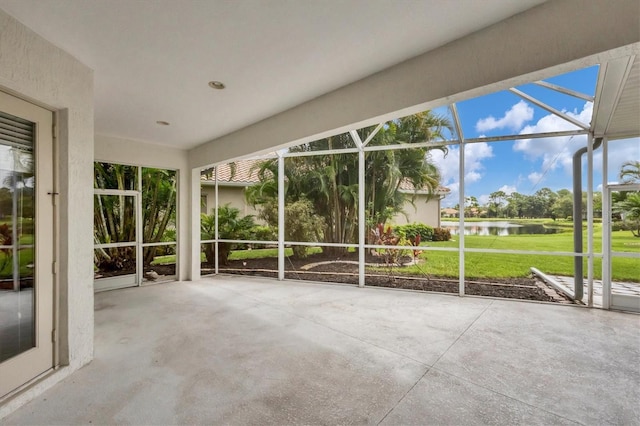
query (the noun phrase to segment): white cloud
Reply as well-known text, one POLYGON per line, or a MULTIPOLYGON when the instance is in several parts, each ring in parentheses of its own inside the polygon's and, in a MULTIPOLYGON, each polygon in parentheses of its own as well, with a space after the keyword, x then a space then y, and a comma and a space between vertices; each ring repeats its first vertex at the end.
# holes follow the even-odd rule
POLYGON ((470 183, 479 181, 482 177, 482 176, 479 172, 473 171, 465 174, 465 181, 466 183, 470 183))
MULTIPOLYGON (((446 156, 441 151, 435 150, 430 152, 430 157, 441 173, 441 184, 450 189, 450 192, 443 202, 443 206, 451 206, 458 203, 459 193, 459 147, 450 147, 446 156)), ((493 149, 488 143, 483 142, 465 145, 465 182, 469 183, 476 182, 482 178, 484 167, 482 163, 485 159, 493 157, 493 149)))
MULTIPOLYGON (((504 185, 497 190, 499 191, 503 191, 507 196, 515 192, 517 192, 517 188, 515 186, 511 185, 504 185)), ((479 204, 485 206, 489 204, 491 195, 489 194, 483 194, 478 197, 479 204)))
POLYGON ((490 197, 489 195, 484 194, 478 197, 478 201, 481 206, 484 206, 488 204, 490 197))
POLYGON ((476 124, 476 132, 484 132, 498 129, 507 128, 513 131, 517 131, 521 129, 524 123, 533 119, 534 111, 525 101, 521 100, 506 111, 503 117, 499 119, 497 119, 491 116, 478 120, 476 124))
MULTIPOLYGON (((611 183, 619 181, 619 173, 622 167, 623 163, 631 161, 640 161, 640 138, 631 138, 631 139, 608 141, 608 182, 611 183)), ((594 157, 593 164, 596 171, 602 171, 602 148, 601 148, 594 152, 594 157)))
POLYGON ((517 190, 516 186, 510 185, 503 185, 503 186, 499 188, 499 190, 504 192, 507 195, 509 195, 515 192, 517 192, 517 190))
MULTIPOLYGON (((579 136, 532 139, 528 139, 516 141, 513 146, 514 151, 522 152, 531 159, 535 160, 542 159, 541 170, 532 172, 528 177, 530 182, 535 185, 538 181, 538 177, 546 172, 558 169, 563 170, 567 177, 572 175, 573 154, 579 149, 585 147, 587 143, 587 138, 584 134, 579 136)), ((640 137, 630 139, 609 141, 608 154, 608 160, 609 182, 617 181, 620 168, 624 162, 640 159, 640 137)), ((527 126, 522 130, 521 134, 537 132, 550 132, 578 129, 574 125, 554 115, 550 114, 541 118, 537 123, 527 126)), ((590 123, 592 114, 593 103, 587 102, 581 111, 565 111, 565 113, 585 123, 590 123)), ((603 149, 601 147, 594 151, 593 162, 594 171, 602 173, 602 163, 603 149)), ((582 158, 583 164, 583 175, 586 171, 587 158, 585 154, 582 158)), ((594 185, 599 184, 602 180, 598 177, 594 185)))
POLYGON ((536 185, 540 182, 544 174, 536 172, 533 172, 528 175, 528 179, 531 183, 531 184, 535 186, 536 185))
MULTIPOLYGON (((572 163, 572 157, 575 151, 585 146, 587 142, 586 135, 529 139, 525 139, 516 141, 513 146, 514 151, 518 151, 522 152, 531 159, 542 159, 542 173, 549 170, 554 170, 561 166, 564 169, 567 175, 571 175, 572 163)), ((543 117, 534 124, 525 126, 520 133, 521 134, 553 132, 578 129, 575 125, 553 114, 550 114, 543 117)), ((582 122, 587 123, 591 121, 593 103, 586 102, 582 111, 563 111, 568 115, 582 122)))

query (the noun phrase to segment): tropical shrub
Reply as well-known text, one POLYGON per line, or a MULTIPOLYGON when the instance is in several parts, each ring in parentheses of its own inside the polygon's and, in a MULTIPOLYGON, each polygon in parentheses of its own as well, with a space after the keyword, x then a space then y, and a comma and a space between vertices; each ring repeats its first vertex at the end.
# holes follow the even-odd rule
POLYGON ((421 241, 431 241, 433 238, 434 229, 430 226, 423 223, 413 223, 393 227, 395 232, 402 235, 410 240, 415 240, 416 236, 419 235, 421 241))
POLYGON ((277 228, 269 226, 263 226, 257 225, 254 229, 254 239, 262 241, 277 241, 277 228))
MULTIPOLYGON (((285 206, 285 240, 295 242, 314 242, 321 241, 323 237, 322 231, 325 225, 323 218, 317 215, 311 202, 308 199, 302 198, 297 201, 289 203, 285 206)), ((277 224, 277 216, 278 208, 277 203, 273 201, 262 203, 259 217, 266 222, 277 224)), ((307 256, 309 247, 303 246, 292 246, 293 258, 303 258, 307 256)))
POLYGON ((622 229, 631 231, 634 236, 640 238, 640 192, 638 193, 631 193, 623 200, 614 203, 612 210, 621 216, 623 224, 623 228, 622 229))
MULTIPOLYGON (((322 217, 316 215, 312 203, 308 200, 303 198, 289 205, 285 208, 285 232, 286 238, 290 241, 298 241, 302 242, 319 241, 322 237, 322 230, 324 226, 324 221, 322 217)), ((292 246, 293 258, 303 258, 307 256, 308 246, 292 246)))
MULTIPOLYGON (((253 218, 253 215, 241 216, 239 209, 226 204, 218 207, 218 229, 219 239, 238 240, 247 240, 254 239, 256 225, 253 218)), ((215 239, 215 211, 211 215, 201 214, 201 240, 207 240, 215 239)), ((218 261, 225 266, 228 262, 228 258, 231 251, 238 247, 238 243, 218 242, 218 261)), ((214 263, 216 254, 215 251, 215 243, 206 243, 204 246, 205 255, 208 263, 214 263)))
POLYGON ((397 246, 410 246, 414 244, 405 237, 394 232, 393 228, 390 226, 385 227, 384 223, 380 223, 370 232, 372 233, 375 245, 389 246, 387 248, 375 250, 382 259, 389 269, 391 275, 393 266, 401 264, 404 257, 409 257, 413 254, 411 250, 397 248, 397 246))
POLYGON ((435 228, 434 230, 433 237, 432 241, 449 241, 451 238, 451 234, 449 230, 444 228, 435 228))

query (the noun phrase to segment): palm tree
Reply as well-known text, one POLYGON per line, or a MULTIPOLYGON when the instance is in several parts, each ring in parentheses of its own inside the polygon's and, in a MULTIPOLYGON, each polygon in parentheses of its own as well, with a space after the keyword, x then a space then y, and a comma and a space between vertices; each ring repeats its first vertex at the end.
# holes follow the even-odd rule
POLYGON ((635 237, 640 237, 640 193, 636 192, 628 195, 624 200, 616 202, 613 206, 613 213, 619 213, 622 217, 626 227, 630 230, 635 237))
POLYGON ((640 182, 640 161, 631 161, 623 163, 619 175, 621 182, 626 184, 640 182))
MULTIPOLYGON (((251 239, 254 235, 255 223, 252 215, 241 216, 239 209, 226 204, 218 207, 218 233, 219 239, 251 239)), ((201 214, 201 240, 211 240, 216 238, 215 233, 215 212, 209 215, 201 214)), ((219 251, 218 256, 219 263, 226 265, 231 251, 237 247, 236 243, 219 242, 218 247, 219 251)), ((215 261, 215 243, 206 243, 204 246, 205 255, 208 263, 213 264, 215 261)))
MULTIPOLYGON (((311 201, 315 213, 323 219, 324 227, 322 234, 325 242, 338 243, 357 243, 358 217, 358 155, 354 153, 344 153, 339 150, 355 146, 347 133, 290 148, 290 152, 307 152, 319 150, 335 150, 332 154, 319 156, 286 157, 285 164, 286 205, 305 199, 311 201)), ((429 147, 367 152, 365 158, 365 202, 368 225, 387 221, 396 214, 401 213, 405 203, 414 201, 417 192, 424 189, 434 194, 440 181, 439 171, 430 161, 429 147), (413 194, 401 193, 400 188, 404 182, 415 189, 413 194)), ((370 145, 407 145, 443 139, 443 129, 452 127, 447 119, 426 111, 412 116, 400 118, 387 123, 373 139, 370 145)), ((247 190, 247 201, 254 206, 266 203, 277 198, 277 160, 268 160, 262 162, 258 173, 261 179, 260 183, 247 190)), ((326 248, 325 252, 341 254, 345 248, 326 248)), ((366 139, 369 129, 362 129, 358 131, 361 139, 366 139)))
MULTIPOLYGON (((143 218, 143 242, 148 243, 154 243, 166 241, 166 231, 170 228, 175 230, 176 220, 176 188, 177 180, 175 171, 151 168, 142 168, 142 192, 143 218)), ((144 247, 143 260, 145 265, 149 265, 154 259, 159 248, 158 246, 144 247)))
MULTIPOLYGON (((142 226, 143 242, 150 243, 163 241, 168 227, 175 227, 176 209, 176 172, 167 170, 148 168, 142 168, 142 189, 143 221, 142 226)), ((133 197, 118 195, 96 195, 94 199, 94 243, 136 242, 136 208, 133 197)), ((94 166, 94 187, 99 189, 138 190, 138 167, 96 162, 94 166)), ((100 269, 117 270, 132 266, 135 252, 133 246, 96 250, 95 261, 100 269)), ((159 247, 145 247, 143 256, 144 264, 151 264, 159 247)))

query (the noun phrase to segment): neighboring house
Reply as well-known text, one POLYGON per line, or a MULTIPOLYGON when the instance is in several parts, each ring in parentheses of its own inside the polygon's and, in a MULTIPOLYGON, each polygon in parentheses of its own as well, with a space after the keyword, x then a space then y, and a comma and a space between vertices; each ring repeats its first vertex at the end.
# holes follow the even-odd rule
POLYGON ((441 210, 441 217, 446 218, 455 218, 459 217, 459 213, 457 209, 451 208, 445 208, 441 210))
MULTIPOLYGON (((261 160, 241 160, 234 163, 235 170, 228 164, 218 166, 218 193, 220 200, 220 205, 229 204, 234 207, 238 208, 243 215, 257 215, 258 211, 246 202, 245 195, 246 188, 259 182, 258 175, 259 164, 261 160)), ((434 227, 440 227, 440 200, 450 192, 449 188, 439 187, 434 195, 425 190, 417 190, 413 205, 407 202, 404 208, 406 215, 398 214, 391 221, 395 224, 402 224, 418 222, 434 227)), ((201 212, 211 214, 215 206, 215 183, 213 173, 202 177, 201 202, 201 212)), ((410 182, 405 181, 400 184, 400 191, 409 194, 414 194, 414 189, 410 182)))
POLYGON ((423 223, 432 227, 440 227, 440 205, 441 201, 450 191, 448 188, 439 186, 434 193, 424 189, 416 191, 411 183, 407 181, 403 181, 400 186, 400 191, 409 195, 416 194, 413 203, 407 202, 404 207, 404 214, 398 214, 391 220, 396 224, 400 225, 410 223, 423 223))
MULTIPOLYGON (((243 160, 233 163, 225 164, 217 166, 218 170, 218 188, 219 204, 222 205, 228 204, 239 209, 242 215, 253 215, 257 216, 258 211, 246 202, 245 194, 246 188, 259 182, 258 173, 259 164, 261 160, 243 160)), ((201 177, 201 213, 212 214, 216 205, 215 192, 215 182, 213 173, 201 177)))

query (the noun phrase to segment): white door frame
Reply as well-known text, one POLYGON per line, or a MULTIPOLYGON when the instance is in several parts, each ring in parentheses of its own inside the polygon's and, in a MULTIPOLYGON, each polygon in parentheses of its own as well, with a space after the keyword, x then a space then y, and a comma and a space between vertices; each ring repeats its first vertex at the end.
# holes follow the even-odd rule
POLYGON ((0 398, 20 388, 37 377, 51 370, 55 363, 55 308, 54 304, 56 263, 54 257, 56 243, 54 238, 56 225, 54 204, 57 191, 55 184, 54 165, 53 112, 0 91, 0 110, 7 113, 34 123, 34 161, 36 181, 35 188, 34 243, 34 295, 33 305, 35 336, 34 347, 0 363, 0 398))
POLYGON ((605 200, 603 200, 603 219, 602 223, 603 235, 603 259, 602 266, 603 288, 603 309, 614 309, 640 312, 640 296, 621 295, 612 293, 612 259, 618 257, 623 257, 640 259, 640 253, 624 252, 613 252, 612 247, 611 234, 611 216, 612 192, 616 191, 640 191, 640 184, 614 184, 606 186, 605 195, 605 200))
POLYGON ((141 195, 139 191, 135 190, 99 189, 94 189, 94 195, 110 195, 117 196, 134 197, 135 215, 135 225, 136 229, 135 236, 135 241, 111 243, 95 244, 93 249, 123 247, 135 247, 136 251, 136 273, 131 275, 119 276, 107 278, 94 279, 94 291, 96 292, 136 286, 140 286, 142 282, 143 263, 142 254, 143 256, 142 235, 142 214, 141 195))

